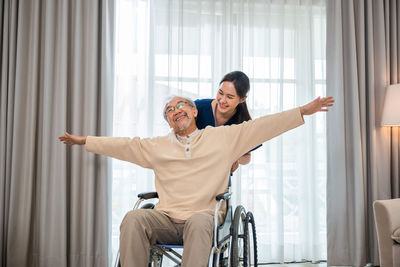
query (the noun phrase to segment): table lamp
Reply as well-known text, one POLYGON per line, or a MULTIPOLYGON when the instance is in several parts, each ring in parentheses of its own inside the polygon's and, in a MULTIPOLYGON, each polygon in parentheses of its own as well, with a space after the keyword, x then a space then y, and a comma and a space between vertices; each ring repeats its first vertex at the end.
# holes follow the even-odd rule
POLYGON ((400 126, 400 84, 392 84, 394 85, 389 85, 386 90, 386 92, 382 116, 382 126, 400 126))

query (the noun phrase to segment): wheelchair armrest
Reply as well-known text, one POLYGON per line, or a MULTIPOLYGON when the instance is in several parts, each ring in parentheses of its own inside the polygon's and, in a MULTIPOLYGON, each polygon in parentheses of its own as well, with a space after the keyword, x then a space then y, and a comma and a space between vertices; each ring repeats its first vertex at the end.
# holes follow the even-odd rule
POLYGON ((227 193, 223 193, 216 196, 216 200, 218 201, 221 200, 225 200, 230 199, 232 193, 230 192, 225 192, 227 193))
POLYGON ((156 192, 146 192, 138 194, 138 198, 148 200, 146 199, 158 198, 158 193, 156 192))

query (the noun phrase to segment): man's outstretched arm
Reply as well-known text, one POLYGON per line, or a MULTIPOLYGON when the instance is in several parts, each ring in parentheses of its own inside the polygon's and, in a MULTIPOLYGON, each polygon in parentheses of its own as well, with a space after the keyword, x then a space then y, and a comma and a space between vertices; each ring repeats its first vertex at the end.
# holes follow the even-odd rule
POLYGON ((77 145, 85 145, 86 151, 107 156, 126 161, 133 163, 146 168, 151 168, 151 151, 145 147, 150 142, 145 140, 137 137, 133 138, 113 137, 105 137, 83 136, 79 136, 66 133, 64 135, 59 137, 60 141, 70 146, 77 145))
POLYGON ((304 123, 303 119, 304 115, 311 115, 317 112, 324 111, 322 112, 328 111, 328 108, 332 106, 334 102, 333 97, 329 97, 321 98, 319 97, 314 100, 304 105, 294 109, 261 117, 241 124, 224 127, 218 127, 224 136, 224 140, 229 140, 236 145, 230 147, 231 150, 229 154, 235 159, 250 149, 287 131, 297 127, 304 123))

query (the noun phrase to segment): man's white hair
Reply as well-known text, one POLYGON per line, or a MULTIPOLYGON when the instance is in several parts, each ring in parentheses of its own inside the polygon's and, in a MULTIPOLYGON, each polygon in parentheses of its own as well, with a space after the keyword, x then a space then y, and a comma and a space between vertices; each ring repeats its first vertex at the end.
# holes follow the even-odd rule
POLYGON ((165 120, 168 122, 168 119, 166 113, 166 108, 169 103, 174 99, 177 98, 181 98, 188 102, 191 107, 196 107, 196 106, 193 100, 187 97, 176 95, 172 95, 167 98, 165 102, 163 114, 165 120))

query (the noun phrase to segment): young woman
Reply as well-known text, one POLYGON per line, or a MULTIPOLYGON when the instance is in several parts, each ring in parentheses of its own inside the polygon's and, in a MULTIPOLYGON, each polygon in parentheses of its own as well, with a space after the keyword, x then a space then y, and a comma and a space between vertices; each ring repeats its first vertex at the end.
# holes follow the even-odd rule
MULTIPOLYGON (((250 88, 250 82, 248 76, 244 73, 240 71, 234 71, 225 75, 220 82, 220 86, 215 99, 201 99, 194 101, 198 110, 198 115, 196 121, 197 126, 200 130, 207 126, 211 126, 215 127, 225 125, 238 124, 251 119, 246 102, 247 94, 250 88)), ((244 165, 249 163, 251 159, 251 155, 249 151, 235 162, 232 167, 231 172, 234 172, 240 164, 244 165)))

